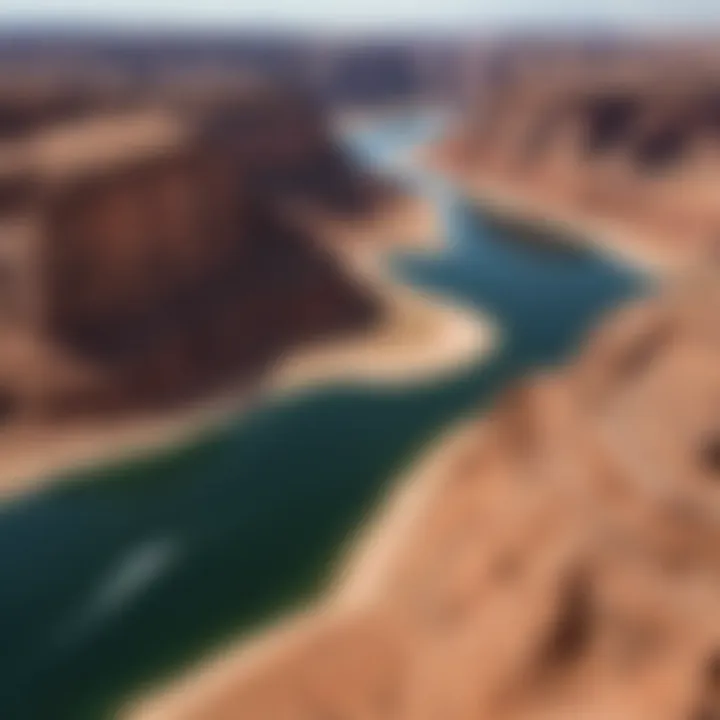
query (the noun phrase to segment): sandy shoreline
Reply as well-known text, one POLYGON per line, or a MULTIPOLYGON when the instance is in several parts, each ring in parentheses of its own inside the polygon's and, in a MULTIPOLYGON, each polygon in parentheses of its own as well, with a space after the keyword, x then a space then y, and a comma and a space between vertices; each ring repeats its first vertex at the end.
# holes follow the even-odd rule
POLYGON ((281 665, 321 629, 325 631, 355 627, 381 607, 383 592, 394 577, 395 562, 407 554, 419 518, 426 514, 451 480, 443 470, 449 460, 469 447, 476 448, 478 441, 477 421, 463 421, 442 434, 429 450, 424 452, 393 487, 378 512, 362 527, 325 591, 310 605, 268 626, 260 627, 249 636, 226 646, 176 678, 145 695, 130 700, 121 709, 119 716, 125 720, 179 720, 215 717, 207 714, 208 708, 217 706, 218 697, 238 683, 248 683, 274 665, 281 665))
POLYGON ((489 321, 455 307, 432 300, 392 279, 386 269, 387 254, 398 250, 437 251, 440 246, 436 223, 431 208, 421 201, 394 209, 381 217, 352 225, 334 223, 325 228, 329 246, 356 279, 378 294, 386 310, 374 326, 339 339, 299 348, 281 359, 256 390, 249 390, 246 384, 234 387, 179 410, 139 414, 103 420, 68 422, 62 426, 18 425, 0 433, 0 494, 5 497, 34 490, 66 473, 107 463, 156 454, 180 444, 193 441, 230 420, 260 397, 326 381, 371 383, 415 381, 452 372, 464 363, 477 361, 494 346, 497 333, 489 321))
MULTIPOLYGON (((254 639, 231 648, 231 652, 206 661, 183 677, 141 699, 139 705, 127 705, 127 716, 135 720, 176 720, 199 717, 222 696, 222 690, 247 680, 253 672, 260 673, 272 663, 287 657, 293 647, 316 628, 328 622, 351 624, 381 603, 383 589, 393 576, 394 561, 408 552, 418 520, 443 492, 448 475, 440 471, 450 458, 461 456, 466 447, 476 454, 479 440, 477 423, 454 427, 439 439, 437 447, 425 454, 394 487, 378 513, 365 524, 339 568, 334 581, 311 609, 278 625, 261 631, 254 639)), ((620 261, 656 275, 664 275, 676 269, 676 261, 653 249, 624 236, 618 226, 571 212, 548 212, 539 202, 506 188, 487 182, 472 182, 454 177, 463 192, 492 211, 558 232, 577 236, 603 252, 616 256, 620 261)))
POLYGON ((614 257, 619 261, 653 274, 667 275, 677 270, 677 258, 652 247, 649 242, 641 240, 638 233, 632 233, 618 223, 566 209, 556 211, 548 210, 544 204, 522 194, 492 183, 480 181, 463 183, 462 187, 479 206, 487 207, 489 211, 524 220, 550 232, 555 231, 563 236, 573 236, 579 238, 589 246, 614 257))
MULTIPOLYGON (((533 704, 561 709, 532 717, 576 717, 584 707, 596 707, 598 678, 627 697, 626 665, 618 672, 618 658, 627 659, 625 644, 617 655, 596 640, 599 633, 616 633, 615 622, 604 625, 596 620, 607 607, 640 628, 648 616, 673 628, 666 637, 690 636, 692 654, 679 655, 690 668, 688 687, 696 688, 696 667, 714 651, 702 621, 714 607, 712 590, 698 594, 699 585, 664 596, 668 603, 657 603, 658 591, 689 578, 661 571, 668 551, 652 530, 648 542, 640 538, 657 519, 667 531, 666 505, 650 475, 630 471, 623 463, 627 442, 608 443, 607 428, 583 398, 590 375, 600 370, 594 348, 588 349, 577 370, 544 374, 506 398, 488 419, 466 421, 449 429, 394 488, 383 509, 356 540, 337 580, 314 607, 266 630, 147 698, 126 706, 121 717, 137 720, 216 720, 233 718, 510 717, 529 717, 526 704, 507 704, 509 681, 531 696, 533 704), (548 642, 573 614, 565 603, 579 568, 593 577, 593 638, 578 655, 547 655, 548 642), (628 563, 626 543, 607 545, 617 531, 643 549, 629 561, 657 565, 641 574, 628 563), (687 624, 670 625, 672 616, 693 617, 699 616, 699 635, 685 633, 687 624), (562 692, 572 681, 589 697, 587 705, 562 692), (581 663, 596 652, 588 674, 568 672, 568 663, 581 663), (633 487, 632 495, 608 493, 608 481, 633 487), (376 702, 380 691, 394 687, 393 704, 376 702), (596 514, 606 512, 622 519, 600 524, 596 514), (611 685, 596 668, 609 660, 611 685), (560 673, 561 693, 546 692, 560 673), (491 684, 500 688, 480 697, 477 689, 491 684), (607 596, 595 588, 615 582, 607 596)), ((632 323, 599 338, 611 354, 634 340, 637 327, 632 323)), ((606 376, 608 399, 623 410, 638 394, 621 389, 606 376)), ((710 515, 697 514, 702 521, 682 525, 683 530, 714 531, 710 515)), ((625 717, 620 704, 608 704, 597 717, 625 717)), ((664 656, 660 672, 646 688, 662 687, 668 677, 664 656)), ((667 386, 667 369, 650 386, 651 393, 667 386)), ((681 465, 673 480, 683 486, 690 468, 681 465)), ((670 370, 687 370, 687 355, 681 354, 670 370)), ((678 317, 664 305, 653 305, 665 318, 678 317)), ((697 352, 697 327, 685 337, 697 352)), ((696 544, 687 543, 682 549, 697 558, 696 544)), ((715 356, 699 353, 709 371, 715 356)), ((647 414, 646 393, 640 393, 640 406, 647 414)), ((709 578, 717 578, 708 555, 709 578)), ((635 717, 649 716, 641 704, 635 717)), ((694 495, 699 508, 708 499, 694 495)))
POLYGON ((393 561, 406 555, 414 539, 412 533, 417 527, 417 520, 432 508, 435 499, 441 495, 445 486, 449 481, 445 469, 449 458, 459 456, 464 448, 477 448, 479 435, 477 420, 465 420, 454 424, 438 436, 427 450, 423 451, 393 486, 378 513, 365 524, 342 563, 333 585, 328 593, 328 601, 334 606, 351 609, 370 605, 380 599, 385 584, 393 579, 393 561))
POLYGON ((399 251, 434 254, 443 250, 442 230, 431 204, 421 199, 408 199, 377 218, 371 218, 354 224, 325 222, 315 228, 327 248, 362 286, 376 294, 384 310, 381 322, 356 337, 325 341, 320 346, 301 349, 282 362, 274 374, 273 383, 281 388, 295 387, 314 382, 335 381, 396 385, 454 373, 461 366, 485 356, 497 346, 499 333, 491 319, 478 317, 477 309, 465 309, 436 297, 430 298, 420 291, 400 283, 389 271, 387 263, 388 254, 399 251))
MULTIPOLYGON (((212 707, 222 708, 223 691, 247 681, 274 663, 284 663, 296 644, 327 622, 353 624, 382 603, 383 590, 392 579, 396 559, 406 554, 419 518, 423 516, 443 492, 449 475, 440 471, 450 458, 462 455, 466 447, 476 454, 479 439, 477 423, 453 427, 439 439, 436 447, 424 454, 394 486, 378 512, 364 524, 339 566, 328 588, 310 609, 279 624, 260 630, 254 637, 229 648, 229 652, 218 653, 179 678, 126 706, 126 717, 136 720, 179 720, 202 717, 212 707)), ((536 204, 508 191, 485 184, 473 184, 453 178, 471 198, 493 209, 566 234, 576 234, 604 251, 616 255, 619 260, 655 274, 667 272, 667 260, 621 241, 616 232, 580 216, 560 215, 550 217, 536 204)))
MULTIPOLYGON (((130 701, 124 706, 121 716, 138 720, 172 720, 202 717, 217 696, 238 682, 246 682, 296 651, 321 627, 353 628, 372 612, 386 582, 392 577, 394 563, 412 538, 406 532, 431 505, 444 486, 446 477, 437 470, 458 447, 477 440, 477 428, 473 425, 466 430, 455 425, 432 446, 390 490, 378 511, 362 525, 323 592, 311 605, 269 626, 265 626, 213 653, 175 679, 130 701), (449 446, 446 441, 450 435, 453 439, 449 446)), ((426 336, 431 342, 438 322, 450 340, 448 350, 466 348, 452 359, 449 351, 444 358, 430 353, 431 363, 411 356, 416 352, 409 336, 404 352, 397 350, 409 364, 407 371, 414 376, 456 368, 461 356, 470 357, 469 349, 474 345, 473 361, 477 362, 478 352, 487 353, 497 346, 496 332, 488 322, 470 327, 461 313, 436 306, 422 297, 407 297, 405 288, 394 288, 395 301, 404 306, 398 315, 404 317, 416 311, 419 318, 430 319, 432 332, 426 336)), ((347 243, 340 246, 350 249, 361 270, 382 287, 387 280, 374 252, 362 243, 347 243)), ((438 246, 407 235, 405 246, 428 251, 436 250, 438 246)), ((370 380, 381 381, 394 375, 392 363, 380 373, 370 380)), ((365 232, 355 227, 352 232, 365 232)), ((398 334, 408 333, 400 328, 398 334)))
POLYGON ((534 196, 531 192, 492 177, 487 177, 475 172, 470 174, 458 169, 437 156, 436 152, 426 149, 422 154, 420 161, 443 174, 464 194, 473 202, 490 213, 546 231, 575 239, 581 245, 586 245, 633 267, 656 276, 670 276, 682 271, 683 263, 677 252, 662 249, 650 236, 619 221, 594 215, 571 207, 565 203, 553 202, 547 198, 534 196))

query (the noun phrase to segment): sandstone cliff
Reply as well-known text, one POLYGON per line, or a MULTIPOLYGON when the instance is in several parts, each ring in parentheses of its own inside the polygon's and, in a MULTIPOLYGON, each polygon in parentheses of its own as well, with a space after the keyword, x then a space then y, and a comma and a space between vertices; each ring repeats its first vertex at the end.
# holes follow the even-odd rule
POLYGON ((253 80, 198 93, 191 87, 167 88, 152 101, 140 95, 113 96, 119 107, 113 112, 100 109, 95 95, 81 111, 65 98, 78 113, 54 113, 55 105, 42 106, 35 125, 0 146, 0 388, 5 418, 31 413, 43 415, 113 407, 176 403, 257 375, 297 343, 360 326, 376 317, 377 303, 293 216, 291 209, 300 202, 328 214, 367 212, 379 197, 370 178, 357 173, 327 130, 320 109, 300 95, 253 80))
POLYGON ((592 57, 561 57, 509 53, 502 63, 478 68, 477 106, 463 128, 439 152, 448 168, 458 173, 481 199, 507 201, 519 217, 526 213, 583 227, 588 235, 605 235, 609 241, 659 252, 675 263, 694 262, 717 252, 720 235, 718 200, 720 188, 720 138, 718 118, 720 91, 720 61, 717 55, 663 47, 592 57))
POLYGON ((488 415, 451 436, 409 481, 351 566, 337 598, 274 638, 227 659, 153 703, 135 709, 137 718, 180 719, 354 717, 402 720, 586 718, 705 720, 720 714, 720 405, 720 285, 712 274, 623 312, 593 337, 588 349, 574 365, 511 390, 488 415))

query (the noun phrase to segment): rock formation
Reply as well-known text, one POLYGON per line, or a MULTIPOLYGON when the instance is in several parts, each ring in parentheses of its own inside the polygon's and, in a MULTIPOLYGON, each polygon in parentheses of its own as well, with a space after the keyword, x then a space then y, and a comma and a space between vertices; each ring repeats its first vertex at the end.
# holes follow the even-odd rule
POLYGON ((452 435, 407 483, 345 577, 338 596, 262 649, 262 643, 219 665, 131 714, 144 720, 366 718, 401 720, 537 720, 544 718, 707 720, 720 712, 720 286, 715 273, 623 311, 595 336, 575 364, 510 390, 489 414, 452 435))
POLYGON ((463 130, 445 144, 444 161, 473 185, 481 198, 500 194, 511 201, 518 215, 528 210, 552 220, 581 219, 590 235, 602 224, 619 242, 650 246, 683 263, 717 253, 720 235, 719 193, 720 189, 720 59, 717 54, 658 47, 635 53, 627 51, 598 56, 562 57, 519 52, 502 56, 478 69, 478 105, 463 130))
MULTIPOLYGON (((85 33, 68 31, 64 33, 7 31, 0 30, 0 98, 6 78, 22 78, 24 85, 48 76, 94 83, 108 84, 137 92, 153 92, 170 84, 233 79, 248 72, 310 90, 332 105, 366 108, 401 103, 432 103, 452 99, 458 90, 464 51, 477 42, 440 34, 433 36, 417 33, 378 37, 359 34, 271 32, 161 32, 125 33, 121 31, 85 33)), ((3 127, 2 103, 0 99, 0 132, 3 127)))
POLYGON ((356 285, 289 211, 298 201, 334 213, 366 211, 376 201, 376 187, 353 168, 331 139, 319 110, 301 96, 254 81, 197 93, 189 87, 167 88, 152 101, 139 95, 116 96, 113 113, 100 108, 102 96, 91 95, 82 111, 55 113, 56 104, 40 105, 32 124, 0 146, 0 397, 4 415, 65 413, 98 408, 177 402, 256 374, 297 342, 365 323, 377 312, 373 298, 356 285))

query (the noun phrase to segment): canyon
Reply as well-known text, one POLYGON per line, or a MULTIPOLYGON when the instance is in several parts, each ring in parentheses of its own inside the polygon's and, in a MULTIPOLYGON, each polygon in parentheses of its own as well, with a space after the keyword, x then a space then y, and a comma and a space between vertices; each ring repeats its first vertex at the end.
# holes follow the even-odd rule
POLYGON ((327 596, 314 608, 308 608, 149 699, 127 707, 127 717, 149 720, 250 717, 255 718, 362 717, 403 719, 536 718, 709 718, 720 710, 718 688, 720 617, 718 613, 720 428, 717 423, 720 283, 712 270, 621 310, 601 325, 578 358, 566 367, 531 378, 503 394, 488 414, 448 433, 395 491, 383 513, 361 535, 327 596))
POLYGON ((354 167, 331 138, 318 109, 302 95, 248 79, 232 86, 168 87, 153 99, 102 93, 87 87, 85 94, 57 86, 5 93, 4 101, 22 120, 22 132, 8 120, 0 158, 2 338, 0 403, 4 419, 58 416, 144 406, 177 404, 244 377, 251 379, 298 342, 367 325, 380 311, 372 292, 362 289, 291 211, 298 204, 339 216, 369 212, 379 204, 379 185, 354 167))
POLYGON ((4 497, 0 539, 9 552, 2 570, 6 659, 0 670, 0 714, 20 718, 128 717, 137 720, 368 718, 406 720, 641 718, 708 720, 720 713, 720 502, 718 237, 720 61, 712 44, 548 40, 253 38, 4 37, 0 38, 0 173, 0 489, 4 497), (350 151, 387 158, 371 171, 350 151), (418 110, 446 110, 440 131, 418 110), (336 118, 348 121, 341 143, 336 118))
POLYGON ((717 201, 720 196, 720 134, 719 129, 720 59, 711 44, 649 43, 593 53, 561 44, 537 48, 511 45, 495 51, 478 64, 475 100, 467 115, 459 121, 457 130, 437 146, 430 159, 451 174, 483 208, 498 219, 561 235, 592 242, 655 270, 681 270, 717 256, 720 221, 717 201))

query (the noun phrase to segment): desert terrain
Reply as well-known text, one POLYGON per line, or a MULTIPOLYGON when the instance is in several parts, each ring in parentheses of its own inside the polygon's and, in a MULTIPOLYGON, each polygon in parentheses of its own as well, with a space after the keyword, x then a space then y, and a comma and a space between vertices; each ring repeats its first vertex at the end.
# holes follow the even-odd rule
POLYGON ((575 364, 510 390, 487 416, 450 433, 400 486, 383 515, 367 528, 327 597, 316 607, 261 635, 151 699, 128 707, 128 716, 148 720, 249 717, 300 718, 326 715, 419 719, 582 717, 711 717, 718 709, 717 667, 720 638, 717 583, 720 511, 716 486, 720 455, 717 409, 719 387, 717 322, 720 284, 713 272, 620 312, 599 330, 575 364))

